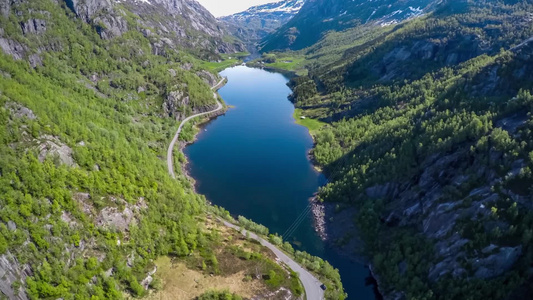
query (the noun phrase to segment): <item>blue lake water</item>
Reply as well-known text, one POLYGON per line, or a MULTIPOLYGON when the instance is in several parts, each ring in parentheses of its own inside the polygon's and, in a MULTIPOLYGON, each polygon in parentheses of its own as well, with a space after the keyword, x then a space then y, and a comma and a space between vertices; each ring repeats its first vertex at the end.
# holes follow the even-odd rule
MULTIPOLYGON (((240 66, 224 70, 221 75, 227 77, 229 81, 219 92, 226 103, 232 107, 227 113, 206 125, 198 136, 198 140, 183 150, 189 161, 190 174, 197 182, 196 189, 214 204, 224 207, 233 215, 241 215, 267 226, 271 232, 284 233, 308 205, 308 200, 326 180, 323 175, 314 170, 307 156, 308 151, 312 148, 313 142, 305 127, 296 124, 293 118, 294 107, 287 97, 291 91, 286 85, 288 79, 283 75, 262 70, 240 66)), ((288 240, 294 242, 295 249, 300 249, 328 260, 334 267, 339 269, 345 290, 349 295, 349 299, 375 299, 372 287, 364 283, 370 272, 362 265, 351 261, 326 245, 314 231, 312 218, 310 213, 291 236, 283 236, 288 240)))

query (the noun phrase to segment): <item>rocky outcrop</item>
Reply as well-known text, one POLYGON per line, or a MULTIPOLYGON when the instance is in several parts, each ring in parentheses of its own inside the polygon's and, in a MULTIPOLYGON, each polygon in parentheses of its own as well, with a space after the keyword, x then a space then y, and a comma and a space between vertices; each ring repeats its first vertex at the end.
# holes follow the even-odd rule
POLYGON ((45 32, 47 28, 46 26, 46 22, 45 20, 37 19, 30 19, 26 22, 21 24, 22 30, 24 35, 31 34, 41 34, 45 32))
POLYGON ((0 256, 0 291, 7 299, 20 300, 26 300, 29 298, 22 287, 24 283, 27 276, 33 276, 32 271, 28 265, 21 265, 17 260, 12 254, 8 252, 8 253, 0 256), (20 283, 18 289, 16 282, 20 283))
MULTIPOLYGON (((245 47, 241 42, 228 38, 228 33, 208 11, 197 2, 192 0, 70 0, 62 0, 76 17, 91 25, 103 39, 111 39, 118 37, 131 30, 140 32, 150 39, 154 54, 165 55, 165 47, 177 50, 184 47, 198 49, 202 53, 229 53, 245 51, 245 47)), ((51 12, 31 10, 27 11, 30 17, 19 22, 23 35, 42 35, 53 21, 49 19, 51 12)), ((29 47, 14 40, 3 38, 0 30, 0 47, 7 53, 18 59, 25 58, 29 47)), ((7 16, 17 10, 27 0, 3 1, 0 5, 0 13, 7 16)), ((40 51, 49 50, 58 46, 43 44, 39 46, 40 51)), ((35 65, 39 65, 35 56, 33 60, 35 65)), ((22 11, 17 12, 20 16, 22 11)))
POLYGON ((244 45, 238 41, 229 42, 227 38, 228 33, 208 11, 196 1, 192 0, 149 0, 143 1, 127 0, 120 3, 130 12, 138 16, 137 22, 138 24, 137 30, 141 31, 144 35, 152 39, 153 54, 164 55, 166 46, 176 50, 181 46, 198 49, 203 51, 210 50, 220 53, 227 53, 240 52, 245 50, 244 45))
POLYGON ((153 281, 154 280, 153 276, 157 271, 157 265, 152 271, 148 272, 147 277, 142 280, 140 284, 142 285, 145 290, 149 290, 148 289, 150 285, 153 281))
POLYGON ((127 203, 125 200, 113 198, 112 201, 116 203, 124 206, 124 209, 119 209, 119 207, 107 207, 101 210, 95 218, 95 225, 99 227, 107 228, 111 228, 123 232, 128 230, 131 225, 136 223, 139 213, 143 210, 147 208, 147 206, 143 199, 140 199, 137 203, 133 204, 127 203))
POLYGON ((77 165, 72 157, 73 153, 72 149, 65 144, 60 141, 58 137, 48 135, 44 135, 38 140, 40 140, 38 148, 39 154, 38 158, 42 163, 48 156, 57 157, 61 163, 71 167, 77 165))
POLYGON ((5 54, 7 54, 11 56, 16 60, 20 60, 26 57, 27 51, 28 53, 28 48, 24 45, 16 41, 6 38, 1 38, 0 36, 0 47, 5 54))
MULTIPOLYGON (((162 106, 164 115, 171 117, 177 120, 181 120, 185 118, 190 115, 206 112, 214 109, 217 104, 213 103, 212 105, 200 106, 190 106, 190 98, 186 92, 186 87, 182 85, 180 86, 176 85, 167 94, 165 98, 162 106)), ((213 75, 205 71, 201 77, 207 82, 216 82, 212 85, 216 84, 217 81, 213 75), (206 74, 210 74, 209 76, 206 74)))
POLYGON ((11 116, 15 117, 16 118, 27 118, 31 120, 35 120, 37 118, 32 110, 18 103, 14 102, 7 102, 4 107, 10 111, 11 116))
MULTIPOLYGON (((522 195, 511 187, 507 188, 504 182, 519 177, 521 172, 528 166, 522 158, 507 163, 503 154, 493 149, 487 155, 473 155, 469 149, 471 145, 465 144, 449 153, 439 153, 431 155, 420 162, 421 173, 404 182, 390 182, 366 188, 363 198, 383 199, 386 204, 380 221, 392 230, 396 228, 414 228, 427 240, 433 243, 433 257, 428 272, 429 282, 437 282, 443 277, 479 279, 488 280, 499 276, 510 270, 521 258, 523 251, 520 242, 501 241, 493 235, 497 232, 507 232, 513 228, 504 218, 496 217, 497 203, 507 199, 518 209, 531 209, 530 197, 522 195), (485 243, 478 250, 472 251, 473 243, 481 243, 476 239, 476 235, 486 235, 485 243), (467 233, 466 228, 473 228, 473 224, 479 224, 475 234, 467 233), (501 166, 506 166, 505 171, 500 170, 501 166)), ((326 230, 329 240, 339 245, 341 249, 353 257, 353 252, 358 242, 353 220, 343 221, 345 215, 352 217, 356 214, 353 208, 345 209, 326 209, 326 230)), ((494 122, 496 127, 507 130, 510 135, 520 130, 526 123, 527 118, 524 113, 518 113, 494 122)), ((401 292, 381 289, 385 299, 401 299, 401 292)), ((379 273, 375 279, 380 282, 379 273)), ((326 208, 332 204, 326 204, 326 208)))
POLYGON ((107 39, 119 36, 128 30, 127 24, 120 11, 115 9, 114 4, 111 0, 65 0, 68 7, 75 13, 77 17, 90 24, 94 25, 101 37, 107 39))
POLYGON ((184 109, 188 106, 190 98, 177 86, 172 89, 172 91, 168 92, 163 105, 163 110, 164 114, 177 120, 183 118, 185 114, 184 109))
POLYGON ((203 70, 196 73, 204 82, 210 86, 215 86, 219 81, 220 80, 219 77, 207 71, 203 70))

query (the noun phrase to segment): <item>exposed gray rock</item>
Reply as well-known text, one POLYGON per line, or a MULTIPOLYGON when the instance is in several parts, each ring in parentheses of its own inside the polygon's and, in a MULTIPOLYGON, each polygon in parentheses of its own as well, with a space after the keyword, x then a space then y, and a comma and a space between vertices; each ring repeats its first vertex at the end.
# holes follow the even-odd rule
POLYGON ((492 244, 490 244, 490 245, 486 247, 483 250, 482 248, 482 253, 485 254, 489 254, 493 252, 495 250, 499 248, 496 245, 492 244))
POLYGON ((111 228, 121 231, 127 230, 134 219, 133 211, 127 206, 123 211, 119 211, 117 207, 105 207, 96 218, 96 225, 100 227, 111 228))
MULTIPOLYGON (((237 13, 233 15, 219 18, 229 30, 232 34, 248 44, 253 45, 265 38, 271 33, 289 21, 295 15, 296 15, 305 2, 304 0, 286 0, 252 7, 245 11, 237 13)), ((257 51, 254 47, 250 47, 252 51, 257 51)))
POLYGON ((219 78, 213 74, 207 71, 204 70, 197 72, 197 74, 200 78, 202 78, 204 82, 208 84, 210 86, 214 86, 219 82, 219 78))
POLYGON ((449 256, 450 254, 454 254, 458 252, 463 246, 469 242, 469 240, 467 239, 461 238, 458 234, 454 234, 450 239, 444 240, 437 242, 435 248, 438 254, 443 257, 449 256))
POLYGON ((183 116, 183 113, 180 111, 189 104, 189 97, 177 86, 175 86, 172 91, 168 93, 165 100, 163 104, 163 110, 166 115, 173 117, 176 119, 180 119, 180 116, 183 116))
POLYGON ((67 5, 75 12, 77 16, 81 18, 88 23, 92 21, 92 17, 101 11, 110 11, 112 8, 112 4, 110 0, 66 0, 67 5))
MULTIPOLYGON (((128 1, 122 2, 126 9, 140 17, 138 23, 144 28, 152 28, 155 30, 142 30, 143 35, 147 36, 154 40, 152 44, 152 53, 159 55, 165 55, 166 51, 166 47, 177 50, 182 46, 207 49, 212 49, 216 52, 223 53, 227 53, 240 52, 245 50, 244 44, 237 42, 229 42, 223 38, 229 34, 208 11, 196 1, 178 0, 152 0, 148 1, 128 1)), ((119 27, 116 23, 114 26, 119 27)))
POLYGON ((46 21, 41 19, 29 19, 28 21, 21 24, 21 27, 24 35, 31 34, 41 34, 45 32, 47 28, 46 25, 46 21))
POLYGON ((94 208, 90 202, 89 200, 91 199, 90 194, 88 193, 73 193, 73 199, 78 202, 83 213, 90 216, 94 214, 94 208))
POLYGON ((149 286, 153 280, 153 277, 152 277, 157 271, 157 265, 152 271, 148 272, 147 277, 141 281, 141 285, 143 286, 145 290, 148 290, 149 286))
POLYGON ((147 276, 147 277, 142 280, 140 284, 142 285, 145 290, 148 290, 149 286, 153 280, 153 277, 150 275, 147 276))
POLYGON ((135 260, 135 254, 132 252, 133 253, 129 253, 131 254, 127 256, 127 262, 126 262, 128 267, 133 267, 135 260))
POLYGON ((7 226, 9 230, 14 231, 17 229, 16 223, 10 220, 7 222, 7 226))
POLYGON ((124 33, 128 31, 128 25, 126 20, 119 16, 110 15, 106 15, 103 17, 98 17, 93 20, 94 23, 97 24, 97 30, 101 37, 105 39, 109 39, 120 36, 124 33))
POLYGON ((20 300, 24 300, 28 299, 27 295, 24 290, 25 289, 20 288, 19 290, 15 291, 12 286, 14 282, 18 280, 24 283, 27 276, 31 276, 32 272, 28 265, 21 265, 17 260, 12 254, 8 252, 8 253, 0 256, 0 292, 4 295, 9 299, 20 300))
POLYGON ((69 227, 74 227, 78 224, 77 223, 70 213, 63 211, 61 216, 61 220, 69 225, 69 227))
POLYGON ((5 1, 0 1, 0 12, 2 15, 3 16, 7 18, 9 15, 11 8, 10 1, 7 1, 3 0, 5 1))
POLYGON ((5 104, 5 108, 9 110, 11 115, 17 118, 27 118, 31 120, 37 119, 34 113, 31 109, 30 109, 18 103, 14 102, 8 102, 5 104))
POLYGON ((184 64, 180 67, 184 70, 188 71, 192 69, 193 65, 194 64, 188 63, 186 63, 184 64))
POLYGON ((385 55, 383 59, 387 62, 391 61, 395 61, 399 60, 403 61, 408 59, 412 54, 406 47, 399 47, 392 50, 392 51, 385 55))
POLYGON ((454 278, 466 273, 466 270, 460 266, 458 262, 451 258, 445 260, 440 262, 436 265, 431 268, 430 269, 428 277, 430 281, 435 281, 439 278, 447 274, 451 274, 454 278))
POLYGON ((475 270, 475 276, 478 278, 486 279, 495 277, 500 275, 509 270, 512 266, 518 259, 522 253, 522 245, 517 247, 504 247, 500 249, 499 253, 493 254, 486 258, 481 258, 476 260, 473 266, 475 270))
POLYGON ((500 120, 496 122, 495 126, 503 129, 507 131, 511 134, 515 134, 519 127, 523 126, 527 122, 529 118, 527 114, 528 113, 520 112, 522 113, 517 113, 509 117, 500 120))
POLYGON ((444 236, 455 226, 455 222, 459 216, 456 212, 443 213, 442 211, 440 212, 432 212, 429 217, 424 220, 423 225, 423 231, 428 237, 433 238, 440 238, 444 236))
POLYGON ((112 228, 121 231, 125 231, 129 229, 130 225, 136 223, 136 215, 142 210, 146 209, 147 206, 142 197, 137 203, 133 205, 128 203, 121 199, 115 199, 115 202, 119 202, 126 207, 121 211, 116 207, 107 207, 101 210, 96 217, 95 222, 97 227, 112 228))
POLYGON ((0 38, 0 47, 4 53, 10 55, 16 60, 20 60, 24 58, 25 57, 27 52, 27 48, 23 45, 18 42, 8 39, 4 38, 0 38))
POLYGON ((39 155, 38 159, 42 162, 49 156, 54 156, 58 157, 60 162, 69 166, 75 166, 75 162, 72 156, 73 152, 72 149, 65 144, 60 141, 58 137, 47 135, 43 135, 45 136, 40 137, 40 143, 38 147, 39 155))
POLYGON ((43 64, 41 56, 40 57, 39 53, 34 53, 28 57, 28 62, 29 60, 30 65, 32 68, 36 68, 38 66, 42 66, 43 64))

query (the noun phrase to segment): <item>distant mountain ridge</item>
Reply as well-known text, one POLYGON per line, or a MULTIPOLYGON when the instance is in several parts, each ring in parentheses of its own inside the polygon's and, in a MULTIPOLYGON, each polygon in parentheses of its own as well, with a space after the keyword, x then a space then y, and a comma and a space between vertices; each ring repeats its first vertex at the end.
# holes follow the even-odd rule
POLYGON ((285 0, 283 1, 252 7, 245 11, 237 13, 232 15, 219 18, 227 27, 232 34, 248 44, 252 44, 260 41, 292 19, 300 10, 304 4, 306 0, 285 0))
POLYGON ((385 0, 366 1, 362 0, 345 1, 341 0, 308 0, 298 13, 293 18, 274 33, 263 40, 261 47, 262 52, 287 49, 294 50, 299 50, 316 43, 328 31, 332 30, 339 31, 362 24, 374 22, 379 26, 384 26, 399 23, 411 18, 420 16, 430 11, 443 0, 403 0, 399 1, 385 0))

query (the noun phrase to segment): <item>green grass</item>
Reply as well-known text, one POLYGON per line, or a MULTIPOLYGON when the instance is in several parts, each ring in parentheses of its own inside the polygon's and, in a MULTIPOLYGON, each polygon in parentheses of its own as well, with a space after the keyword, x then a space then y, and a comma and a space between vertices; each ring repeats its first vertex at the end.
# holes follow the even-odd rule
POLYGON ((296 71, 302 68, 302 65, 305 61, 305 57, 301 56, 289 56, 285 57, 278 57, 276 58, 276 62, 272 63, 265 64, 266 66, 274 68, 287 70, 290 71, 296 71))
POLYGON ((249 53, 243 52, 239 52, 241 53, 227 54, 222 54, 223 61, 219 62, 215 62, 201 61, 200 63, 201 67, 202 67, 211 71, 219 72, 225 69, 233 66, 237 64, 242 63, 243 58, 249 55, 249 53))
POLYGON ((305 55, 294 52, 286 53, 281 53, 278 52, 274 53, 263 54, 262 58, 257 59, 250 63, 250 65, 258 67, 265 67, 277 70, 281 72, 285 71, 293 73, 299 76, 303 76, 307 75, 307 71, 306 67, 307 61, 305 55))
POLYGON ((304 119, 301 119, 303 111, 302 109, 295 109, 293 116, 295 119, 297 124, 307 127, 311 135, 312 135, 317 131, 327 124, 323 122, 316 119, 312 119, 308 118, 304 119))

